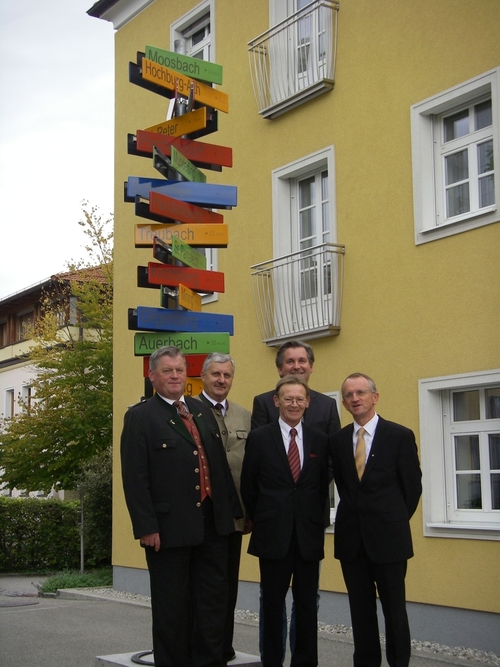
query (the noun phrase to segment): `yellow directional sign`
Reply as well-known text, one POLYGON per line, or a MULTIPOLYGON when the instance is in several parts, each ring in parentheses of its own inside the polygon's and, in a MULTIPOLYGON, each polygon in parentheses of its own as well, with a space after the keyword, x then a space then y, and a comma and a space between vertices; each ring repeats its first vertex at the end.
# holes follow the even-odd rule
POLYGON ((191 311, 201 312, 201 296, 187 287, 179 283, 178 290, 178 305, 183 307, 191 311))
POLYGON ((154 83, 166 89, 174 91, 177 83, 177 92, 182 96, 188 98, 193 88, 194 100, 201 103, 224 112, 228 113, 229 108, 228 95, 219 90, 206 85, 200 82, 145 58, 142 58, 141 64, 142 78, 147 81, 154 83))
POLYGON ((198 395, 202 392, 204 388, 204 384, 201 378, 193 378, 189 377, 186 381, 185 390, 184 394, 191 397, 194 397, 198 395))
POLYGON ((167 136, 172 137, 178 137, 189 134, 206 127, 206 107, 201 108, 170 120, 162 122, 158 124, 145 129, 145 131, 167 136))
POLYGON ((172 225, 154 224, 136 224, 134 229, 135 247, 153 247, 153 237, 156 236, 165 242, 171 244, 173 237, 177 237, 192 246, 201 247, 226 247, 228 244, 228 224, 176 224, 172 225))

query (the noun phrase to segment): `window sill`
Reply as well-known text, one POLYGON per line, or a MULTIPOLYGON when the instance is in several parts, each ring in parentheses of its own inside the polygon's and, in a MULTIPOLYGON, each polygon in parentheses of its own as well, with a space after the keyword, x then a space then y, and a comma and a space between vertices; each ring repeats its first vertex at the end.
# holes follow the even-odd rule
POLYGON ((456 523, 444 523, 434 522, 425 524, 424 536, 429 537, 440 537, 460 539, 470 539, 496 541, 500 541, 500 524, 492 524, 482 523, 484 524, 464 523, 460 524, 456 523))

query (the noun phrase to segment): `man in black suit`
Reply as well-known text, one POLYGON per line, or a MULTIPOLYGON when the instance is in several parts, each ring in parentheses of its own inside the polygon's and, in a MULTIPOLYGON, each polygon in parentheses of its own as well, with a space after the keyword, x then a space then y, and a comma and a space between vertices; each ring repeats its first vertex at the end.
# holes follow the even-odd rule
POLYGON ((186 363, 182 353, 177 347, 169 346, 158 349, 151 355, 149 377, 156 391, 152 398, 130 408, 126 413, 121 441, 122 474, 125 497, 131 518, 134 536, 144 546, 150 577, 155 667, 222 667, 224 627, 227 604, 227 536, 234 531, 234 518, 241 517, 241 509, 221 442, 218 428, 210 409, 197 400, 184 396, 186 377, 186 363))
MULTIPOLYGON (((302 340, 291 340, 282 344, 278 350, 275 361, 280 377, 290 374, 300 377, 308 384, 315 360, 313 348, 302 340)), ((337 405, 335 399, 310 389, 310 403, 304 414, 303 423, 318 429, 330 436, 340 429, 340 420, 337 405)), ((254 397, 251 423, 252 429, 274 422, 278 417, 279 411, 274 402, 274 390, 258 395, 254 397)), ((290 648, 293 653, 295 638, 295 612, 294 605, 292 605, 290 625, 290 648)), ((287 619, 286 604, 284 604, 283 615, 283 661, 285 656, 287 631, 287 619)), ((330 526, 330 509, 328 498, 325 504, 325 527, 330 526)), ((262 654, 262 635, 263 623, 260 627, 260 648, 262 654)), ((334 475, 330 474, 330 481, 334 475)))
POLYGON ((324 508, 328 493, 328 438, 324 433, 302 423, 303 413, 310 403, 308 387, 302 378, 288 374, 277 383, 274 401, 280 416, 274 423, 252 430, 248 436, 241 478, 241 495, 253 527, 248 552, 259 557, 263 610, 263 639, 262 662, 264 667, 281 667, 283 659, 282 618, 284 600, 291 581, 296 614, 296 640, 291 659, 291 667, 316 667, 318 663, 317 646, 317 594, 319 575, 319 564, 324 555, 324 508))
MULTIPOLYGON (((302 377, 307 384, 313 371, 314 353, 312 347, 303 341, 297 340, 284 342, 278 350, 275 361, 280 378, 290 374, 302 377)), ((332 398, 310 389, 310 403, 304 414, 304 423, 320 430, 330 436, 340 429, 340 421, 336 401, 332 398)), ((275 421, 278 417, 279 411, 274 402, 274 390, 254 396, 251 427, 256 428, 275 421)))
POLYGON ((354 423, 342 429, 331 440, 331 453, 335 480, 340 497, 336 515, 334 541, 336 558, 340 560, 349 599, 354 639, 354 667, 380 667, 381 653, 376 607, 376 591, 379 596, 385 619, 386 643, 386 657, 390 667, 408 667, 411 649, 405 597, 405 578, 408 559, 413 556, 410 520, 417 507, 421 493, 421 473, 414 433, 407 428, 379 417, 375 410, 379 395, 372 379, 360 372, 349 376, 342 385, 343 405, 353 415, 354 423))

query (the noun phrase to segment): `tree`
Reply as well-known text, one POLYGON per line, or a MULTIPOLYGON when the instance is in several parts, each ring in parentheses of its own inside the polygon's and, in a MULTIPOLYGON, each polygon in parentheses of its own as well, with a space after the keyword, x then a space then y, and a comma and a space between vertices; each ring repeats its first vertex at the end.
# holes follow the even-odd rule
POLYGON ((42 316, 35 325, 29 357, 36 371, 36 377, 32 384, 34 399, 22 406, 23 412, 0 422, 0 466, 3 470, 2 479, 12 488, 49 491, 52 487, 70 489, 75 488, 84 463, 96 455, 111 448, 112 436, 112 242, 111 219, 103 219, 96 209, 83 202, 83 220, 78 221, 91 242, 86 247, 87 259, 68 263, 68 272, 54 277, 54 288, 44 294, 42 316))

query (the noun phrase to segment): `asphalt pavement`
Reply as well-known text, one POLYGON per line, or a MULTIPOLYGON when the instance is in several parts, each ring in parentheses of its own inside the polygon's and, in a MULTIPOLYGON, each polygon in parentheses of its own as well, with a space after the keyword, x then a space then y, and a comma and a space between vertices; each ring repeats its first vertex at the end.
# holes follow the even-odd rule
MULTIPOLYGON (((43 577, 0 576, 0 666, 5 667, 97 667, 103 665, 134 665, 130 657, 150 663, 152 657, 147 653, 151 648, 151 615, 149 602, 131 601, 95 594, 89 594, 83 589, 59 592, 58 597, 38 597, 38 585, 43 582, 43 577), (141 659, 137 653, 146 653, 141 659)), ((237 660, 229 663, 229 667, 240 667, 251 664, 258 666, 258 623, 254 619, 236 621, 234 645, 237 652, 237 660)), ((320 632, 318 636, 319 667, 352 667, 352 641, 347 638, 320 632)), ((417 651, 412 655, 410 667, 443 667, 451 664, 472 667, 482 667, 478 662, 417 651)), ((290 664, 288 658, 284 667, 290 664)))

